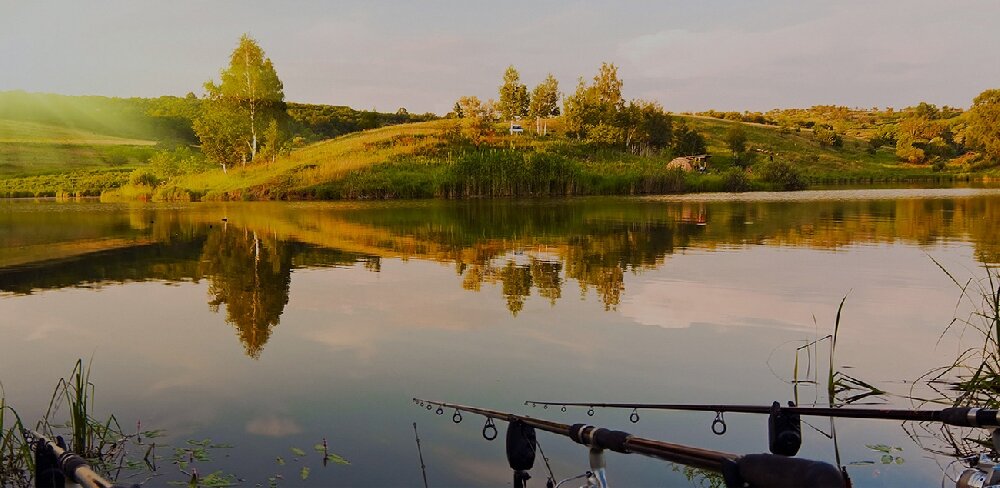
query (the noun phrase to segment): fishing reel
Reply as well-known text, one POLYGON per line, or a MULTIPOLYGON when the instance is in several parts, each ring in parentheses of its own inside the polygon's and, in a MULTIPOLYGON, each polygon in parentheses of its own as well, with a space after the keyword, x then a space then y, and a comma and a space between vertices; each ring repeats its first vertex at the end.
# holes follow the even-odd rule
POLYGON ((964 470, 960 475, 956 484, 956 488, 1000 488, 1000 465, 993 459, 989 455, 984 453, 975 461, 972 466, 964 470))
MULTIPOLYGON (((956 488, 1000 488, 1000 464, 998 464, 996 458, 987 453, 981 453, 978 458, 972 459, 971 465, 961 473, 956 484, 956 488)), ((991 436, 993 447, 993 452, 1000 452, 1000 429, 993 429, 991 436)))

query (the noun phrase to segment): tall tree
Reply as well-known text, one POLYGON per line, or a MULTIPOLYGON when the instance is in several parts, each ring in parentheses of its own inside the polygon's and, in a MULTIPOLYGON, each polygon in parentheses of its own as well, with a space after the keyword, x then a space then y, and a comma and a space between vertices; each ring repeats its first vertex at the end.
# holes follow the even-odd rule
POLYGON ((619 113, 626 109, 621 93, 623 82, 618 78, 617 67, 613 64, 603 62, 600 70, 593 80, 593 84, 588 85, 581 79, 574 94, 568 97, 565 101, 564 111, 566 118, 567 132, 582 138, 591 138, 591 132, 596 132, 603 140, 608 133, 623 133, 617 125, 619 121, 619 113))
POLYGON ((633 153, 649 155, 652 151, 658 151, 669 145, 671 137, 672 123, 669 116, 658 103, 641 100, 632 100, 618 112, 616 125, 622 131, 623 141, 626 148, 633 153))
POLYGON ((286 117, 283 88, 272 63, 255 40, 244 34, 231 56, 228 68, 221 71, 220 84, 210 81, 205 84, 207 98, 202 115, 195 123, 195 130, 202 143, 204 152, 225 168, 239 161, 244 164, 255 159, 260 148, 259 137, 274 120, 283 125, 286 117))
POLYGON ((692 156, 704 154, 707 149, 705 138, 681 121, 673 130, 673 145, 675 154, 681 156, 692 156))
POLYGON ((747 136, 741 124, 734 124, 725 132, 725 141, 727 145, 732 152, 734 162, 739 163, 741 155, 746 149, 747 136))
POLYGON ((503 83, 499 89, 499 100, 497 104, 497 108, 502 118, 510 120, 528 115, 529 101, 529 97, 526 85, 520 82, 520 77, 518 72, 512 65, 507 68, 503 78, 503 83))
POLYGON ((594 80, 594 87, 598 102, 601 106, 602 111, 610 113, 616 112, 624 107, 624 100, 621 93, 623 82, 618 77, 618 68, 612 63, 604 62, 594 80))
POLYGON ((975 98, 968 115, 969 119, 967 132, 971 143, 982 150, 987 158, 1000 162, 1000 89, 991 89, 983 92, 975 98))
MULTIPOLYGON (((539 84, 533 90, 530 98, 529 113, 536 118, 536 132, 540 132, 540 125, 543 119, 554 116, 560 115, 559 103, 560 95, 557 81, 552 74, 548 74, 548 76, 539 84)), ((544 129, 547 133, 547 121, 544 129)))

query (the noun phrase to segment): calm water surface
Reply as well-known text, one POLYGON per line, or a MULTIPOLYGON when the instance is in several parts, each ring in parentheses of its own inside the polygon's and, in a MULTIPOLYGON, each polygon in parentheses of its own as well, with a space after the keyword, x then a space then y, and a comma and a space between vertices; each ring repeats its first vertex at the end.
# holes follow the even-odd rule
MULTIPOLYGON (((524 400, 756 403, 791 400, 796 346, 831 333, 840 298, 847 297, 836 352, 838 369, 890 393, 864 399, 909 408, 913 382, 930 369, 951 363, 963 346, 976 343, 974 335, 942 334, 955 312, 959 289, 933 260, 962 280, 982 275, 983 264, 1000 262, 1000 193, 992 190, 843 191, 637 199, 590 199, 495 202, 102 204, 11 201, 0 203, 0 376, 7 398, 28 420, 42 416, 55 384, 79 358, 92 358, 98 415, 115 414, 122 424, 167 429, 167 444, 207 438, 235 445, 199 471, 225 470, 255 484, 282 473, 290 486, 386 486, 422 484, 412 424, 418 422, 431 486, 493 486, 511 484, 502 442, 481 439, 482 420, 467 414, 459 425, 411 404, 414 395, 529 414, 567 423, 588 422, 655 438, 738 453, 766 451, 766 418, 730 414, 725 437, 711 434, 712 414, 648 412, 633 426, 626 411, 542 410, 523 406, 524 400), (323 438, 352 465, 322 467, 312 458, 295 460, 291 447, 308 450, 323 438), (297 479, 302 464, 313 467, 308 481, 297 479)), ((836 450, 858 486, 937 485, 948 458, 933 455, 913 441, 898 421, 837 421, 837 445, 818 431, 831 432, 828 420, 812 419, 800 455, 836 463, 836 450), (902 463, 883 464, 876 443, 901 448, 902 463)), ((689 486, 685 477, 667 464, 637 456, 609 454, 609 478, 618 486, 689 486)), ((543 433, 539 439, 559 478, 579 474, 586 468, 586 451, 577 444, 543 433)), ((799 375, 825 375, 828 347, 822 344, 811 358, 801 353, 799 375)), ((826 402, 825 387, 799 386, 800 403, 826 402)), ((161 485, 179 477, 170 465, 150 485, 161 485)), ((533 484, 545 483, 540 459, 533 484)))

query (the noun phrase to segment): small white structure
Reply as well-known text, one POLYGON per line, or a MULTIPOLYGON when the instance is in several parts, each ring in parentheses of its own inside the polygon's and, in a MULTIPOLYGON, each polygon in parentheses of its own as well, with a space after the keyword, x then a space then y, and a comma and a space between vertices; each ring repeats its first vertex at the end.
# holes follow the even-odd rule
POLYGON ((511 123, 510 128, 510 134, 522 134, 524 131, 521 125, 511 123))

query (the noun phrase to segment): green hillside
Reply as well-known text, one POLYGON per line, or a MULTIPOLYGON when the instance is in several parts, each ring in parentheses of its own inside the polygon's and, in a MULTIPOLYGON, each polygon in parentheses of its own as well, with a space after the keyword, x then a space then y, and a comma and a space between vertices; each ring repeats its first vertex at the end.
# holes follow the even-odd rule
MULTIPOLYGON (((753 176, 753 171, 773 159, 789 163, 811 183, 844 182, 899 181, 913 179, 946 179, 960 177, 956 172, 942 174, 928 167, 899 163, 888 147, 870 153, 866 140, 847 138, 841 147, 826 147, 812 139, 809 131, 787 132, 774 127, 691 116, 674 116, 674 124, 683 123, 705 136, 710 157, 709 172, 680 174, 665 169, 672 157, 670 151, 642 156, 617 149, 596 146, 560 135, 560 120, 550 120, 550 135, 507 135, 503 124, 498 124, 484 145, 476 148, 460 136, 462 121, 453 119, 398 125, 346 135, 300 148, 270 164, 257 164, 184 176, 165 183, 170 195, 178 193, 211 199, 309 199, 543 195, 562 194, 635 194, 692 191, 731 191, 727 178, 738 171, 723 137, 734 123, 744 126, 753 160, 747 189, 779 189, 753 176)), ((154 189, 138 189, 153 196, 154 189)))
POLYGON ((894 179, 931 174, 931 168, 925 165, 919 166, 902 163, 894 156, 894 148, 890 146, 879 148, 872 155, 866 140, 845 136, 842 147, 824 146, 815 140, 810 130, 784 131, 778 127, 696 116, 674 116, 675 121, 683 121, 706 137, 709 152, 712 156, 711 160, 716 168, 731 166, 731 154, 725 141, 725 132, 734 125, 742 126, 747 136, 748 146, 758 159, 770 158, 772 152, 774 157, 790 162, 808 177, 815 180, 831 180, 875 178, 880 179, 894 179))
POLYGON ((157 141, 124 138, 90 131, 33 122, 6 120, 0 119, 0 178, 58 174, 79 171, 129 171, 145 162, 153 152, 157 141))
MULTIPOLYGON (((186 97, 122 98, 95 96, 73 96, 15 91, 0 92, 0 196, 50 196, 62 192, 94 195, 127 182, 131 171, 146 165, 156 154, 173 154, 177 148, 190 148, 185 157, 202 158, 193 129, 193 122, 200 114, 202 100, 190 94, 186 97)), ((343 106, 288 103, 288 139, 302 145, 340 135, 388 125, 436 118, 433 114, 384 113, 351 109, 343 106)))

